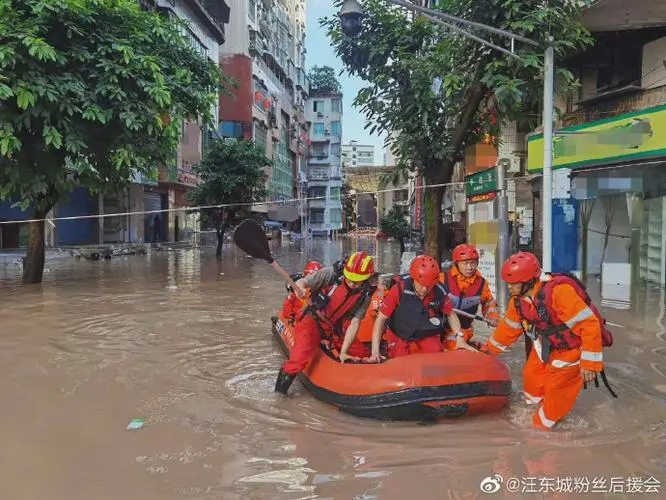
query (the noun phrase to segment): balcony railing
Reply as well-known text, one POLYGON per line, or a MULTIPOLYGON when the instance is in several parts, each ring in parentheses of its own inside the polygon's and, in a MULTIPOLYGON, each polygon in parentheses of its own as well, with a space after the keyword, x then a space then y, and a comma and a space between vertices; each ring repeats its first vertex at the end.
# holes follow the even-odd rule
POLYGON ((328 169, 322 169, 318 168, 314 169, 310 168, 308 172, 308 181, 327 181, 329 178, 329 173, 328 169))
POLYGON ((656 87, 658 88, 648 89, 636 94, 622 96, 605 102, 601 102, 594 104, 581 105, 578 110, 571 113, 566 114, 563 119, 563 126, 566 127, 578 125, 604 118, 609 118, 658 105, 666 102, 666 87, 656 87))

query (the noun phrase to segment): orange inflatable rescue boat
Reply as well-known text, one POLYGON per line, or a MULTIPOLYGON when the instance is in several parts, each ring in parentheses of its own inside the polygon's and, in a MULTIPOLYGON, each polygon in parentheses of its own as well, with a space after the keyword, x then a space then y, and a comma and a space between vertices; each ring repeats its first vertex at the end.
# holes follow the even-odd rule
MULTIPOLYGON (((347 362, 342 364, 333 353, 322 344, 305 370, 298 375, 300 381, 316 398, 345 412, 353 415, 384 420, 430 420, 442 417, 452 417, 498 411, 507 405, 511 391, 511 381, 508 367, 495 357, 482 353, 460 350, 423 354, 417 353, 402 357, 390 359, 380 363, 347 362)), ((272 332, 287 357, 294 345, 293 329, 282 316, 273 316, 272 321, 272 332)))

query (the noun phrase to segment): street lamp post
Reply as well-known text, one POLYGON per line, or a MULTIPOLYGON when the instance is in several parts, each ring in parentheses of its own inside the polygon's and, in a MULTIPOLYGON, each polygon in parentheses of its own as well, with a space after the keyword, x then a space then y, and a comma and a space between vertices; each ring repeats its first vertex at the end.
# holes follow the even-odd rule
MULTIPOLYGON (((550 272, 552 264, 552 166, 554 59, 553 39, 549 36, 548 45, 545 51, 544 66, 543 130, 544 142, 544 152, 542 194, 542 266, 544 272, 550 272)), ((537 42, 513 33, 479 23, 463 19, 401 0, 385 0, 391 4, 424 14, 430 20, 464 36, 515 58, 523 59, 513 52, 514 44, 516 40, 535 46, 539 46, 537 42), (459 27, 449 24, 452 22, 470 26, 507 37, 511 40, 511 51, 493 44, 467 32, 459 27)), ((348 36, 356 36, 361 32, 364 15, 363 9, 357 0, 345 0, 339 14, 342 30, 348 36)), ((503 245, 508 245, 508 235, 499 238, 503 245)), ((505 248, 501 248, 499 253, 506 256, 509 251, 505 248)), ((507 221, 500 221, 500 227, 508 227, 507 221)))

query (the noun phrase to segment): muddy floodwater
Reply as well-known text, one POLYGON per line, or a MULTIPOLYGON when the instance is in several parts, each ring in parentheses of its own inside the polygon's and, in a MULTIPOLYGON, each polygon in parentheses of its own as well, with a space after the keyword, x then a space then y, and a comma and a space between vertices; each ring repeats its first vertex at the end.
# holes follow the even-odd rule
MULTIPOLYGON (((275 378, 283 357, 270 333, 270 317, 282 303, 285 285, 266 263, 250 259, 229 244, 221 261, 201 250, 181 250, 95 262, 67 260, 48 262, 43 285, 23 287, 15 265, 0 267, 0 498, 10 500, 154 500, 341 499, 422 500, 489 498, 666 498, 666 302, 663 289, 636 289, 631 302, 601 307, 610 322, 614 322, 615 345, 604 352, 608 376, 620 399, 613 400, 603 387, 584 390, 570 416, 552 434, 531 430, 531 414, 520 396, 524 350, 521 341, 504 358, 515 377, 511 404, 501 413, 424 425, 413 423, 385 423, 347 416, 313 398, 297 381, 287 398, 273 394, 275 378), (125 429, 133 418, 145 419, 140 430, 125 429)), ((368 240, 313 241, 307 255, 328 263, 359 247, 377 254, 381 271, 396 272, 400 267, 397 247, 368 240)), ((274 244, 276 260, 292 272, 302 269, 305 259, 298 243, 274 244)), ((598 299, 599 284, 591 283, 592 294, 598 299)), ((489 332, 481 328, 476 336, 485 338, 489 332)))

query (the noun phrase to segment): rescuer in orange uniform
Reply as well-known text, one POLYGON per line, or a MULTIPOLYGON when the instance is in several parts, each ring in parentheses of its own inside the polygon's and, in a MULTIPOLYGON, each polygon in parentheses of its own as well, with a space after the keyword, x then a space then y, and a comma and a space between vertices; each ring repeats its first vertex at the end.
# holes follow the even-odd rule
MULTIPOLYGON (((452 254, 454 265, 446 272, 441 274, 441 280, 453 307, 473 315, 477 314, 479 305, 481 305, 483 315, 494 328, 499 324, 499 315, 498 308, 487 281, 477 269, 479 261, 479 251, 471 244, 462 244, 455 247, 452 254)), ((465 337, 465 341, 469 343, 474 334, 473 323, 474 319, 460 315, 459 319, 465 337)), ((454 332, 448 327, 445 331, 445 345, 448 350, 456 349, 456 338, 454 332)))
POLYGON ((350 338, 355 338, 361 320, 365 315, 370 303, 370 297, 374 291, 367 282, 374 274, 374 259, 364 252, 355 252, 346 260, 341 274, 333 267, 325 267, 308 276, 297 280, 295 291, 299 297, 304 298, 308 292, 312 303, 297 317, 294 329, 295 345, 280 371, 274 391, 286 394, 296 375, 306 367, 319 345, 322 338, 330 338, 333 333, 341 334, 343 324, 346 319, 351 318, 346 334, 354 333, 350 338))
POLYGON ((603 370, 602 347, 602 323, 572 282, 562 281, 558 277, 542 280, 540 263, 534 254, 527 252, 518 252, 507 259, 502 267, 501 278, 508 283, 511 297, 507 312, 482 350, 495 354, 503 352, 524 333, 533 341, 523 373, 525 399, 528 404, 539 406, 533 417, 533 424, 538 428, 549 430, 572 410, 584 382, 589 383, 596 380, 596 374, 603 370))
MULTIPOLYGON (((295 321, 296 316, 301 309, 306 305, 306 301, 298 297, 295 292, 289 284, 286 284, 287 296, 283 303, 282 312, 283 316, 289 324, 293 325, 295 321)), ((290 276, 294 282, 317 271, 323 267, 318 261, 312 260, 307 262, 303 274, 297 273, 290 276)))
POLYGON ((409 275, 397 276, 381 304, 373 330, 371 362, 380 362, 382 358, 380 352, 380 343, 385 326, 388 325, 385 335, 388 345, 388 358, 408 355, 417 347, 420 352, 427 353, 441 352, 443 348, 441 337, 446 319, 457 336, 457 347, 476 350, 465 342, 457 314, 453 312, 451 303, 439 281, 440 266, 434 258, 426 255, 419 255, 411 262, 409 275))

